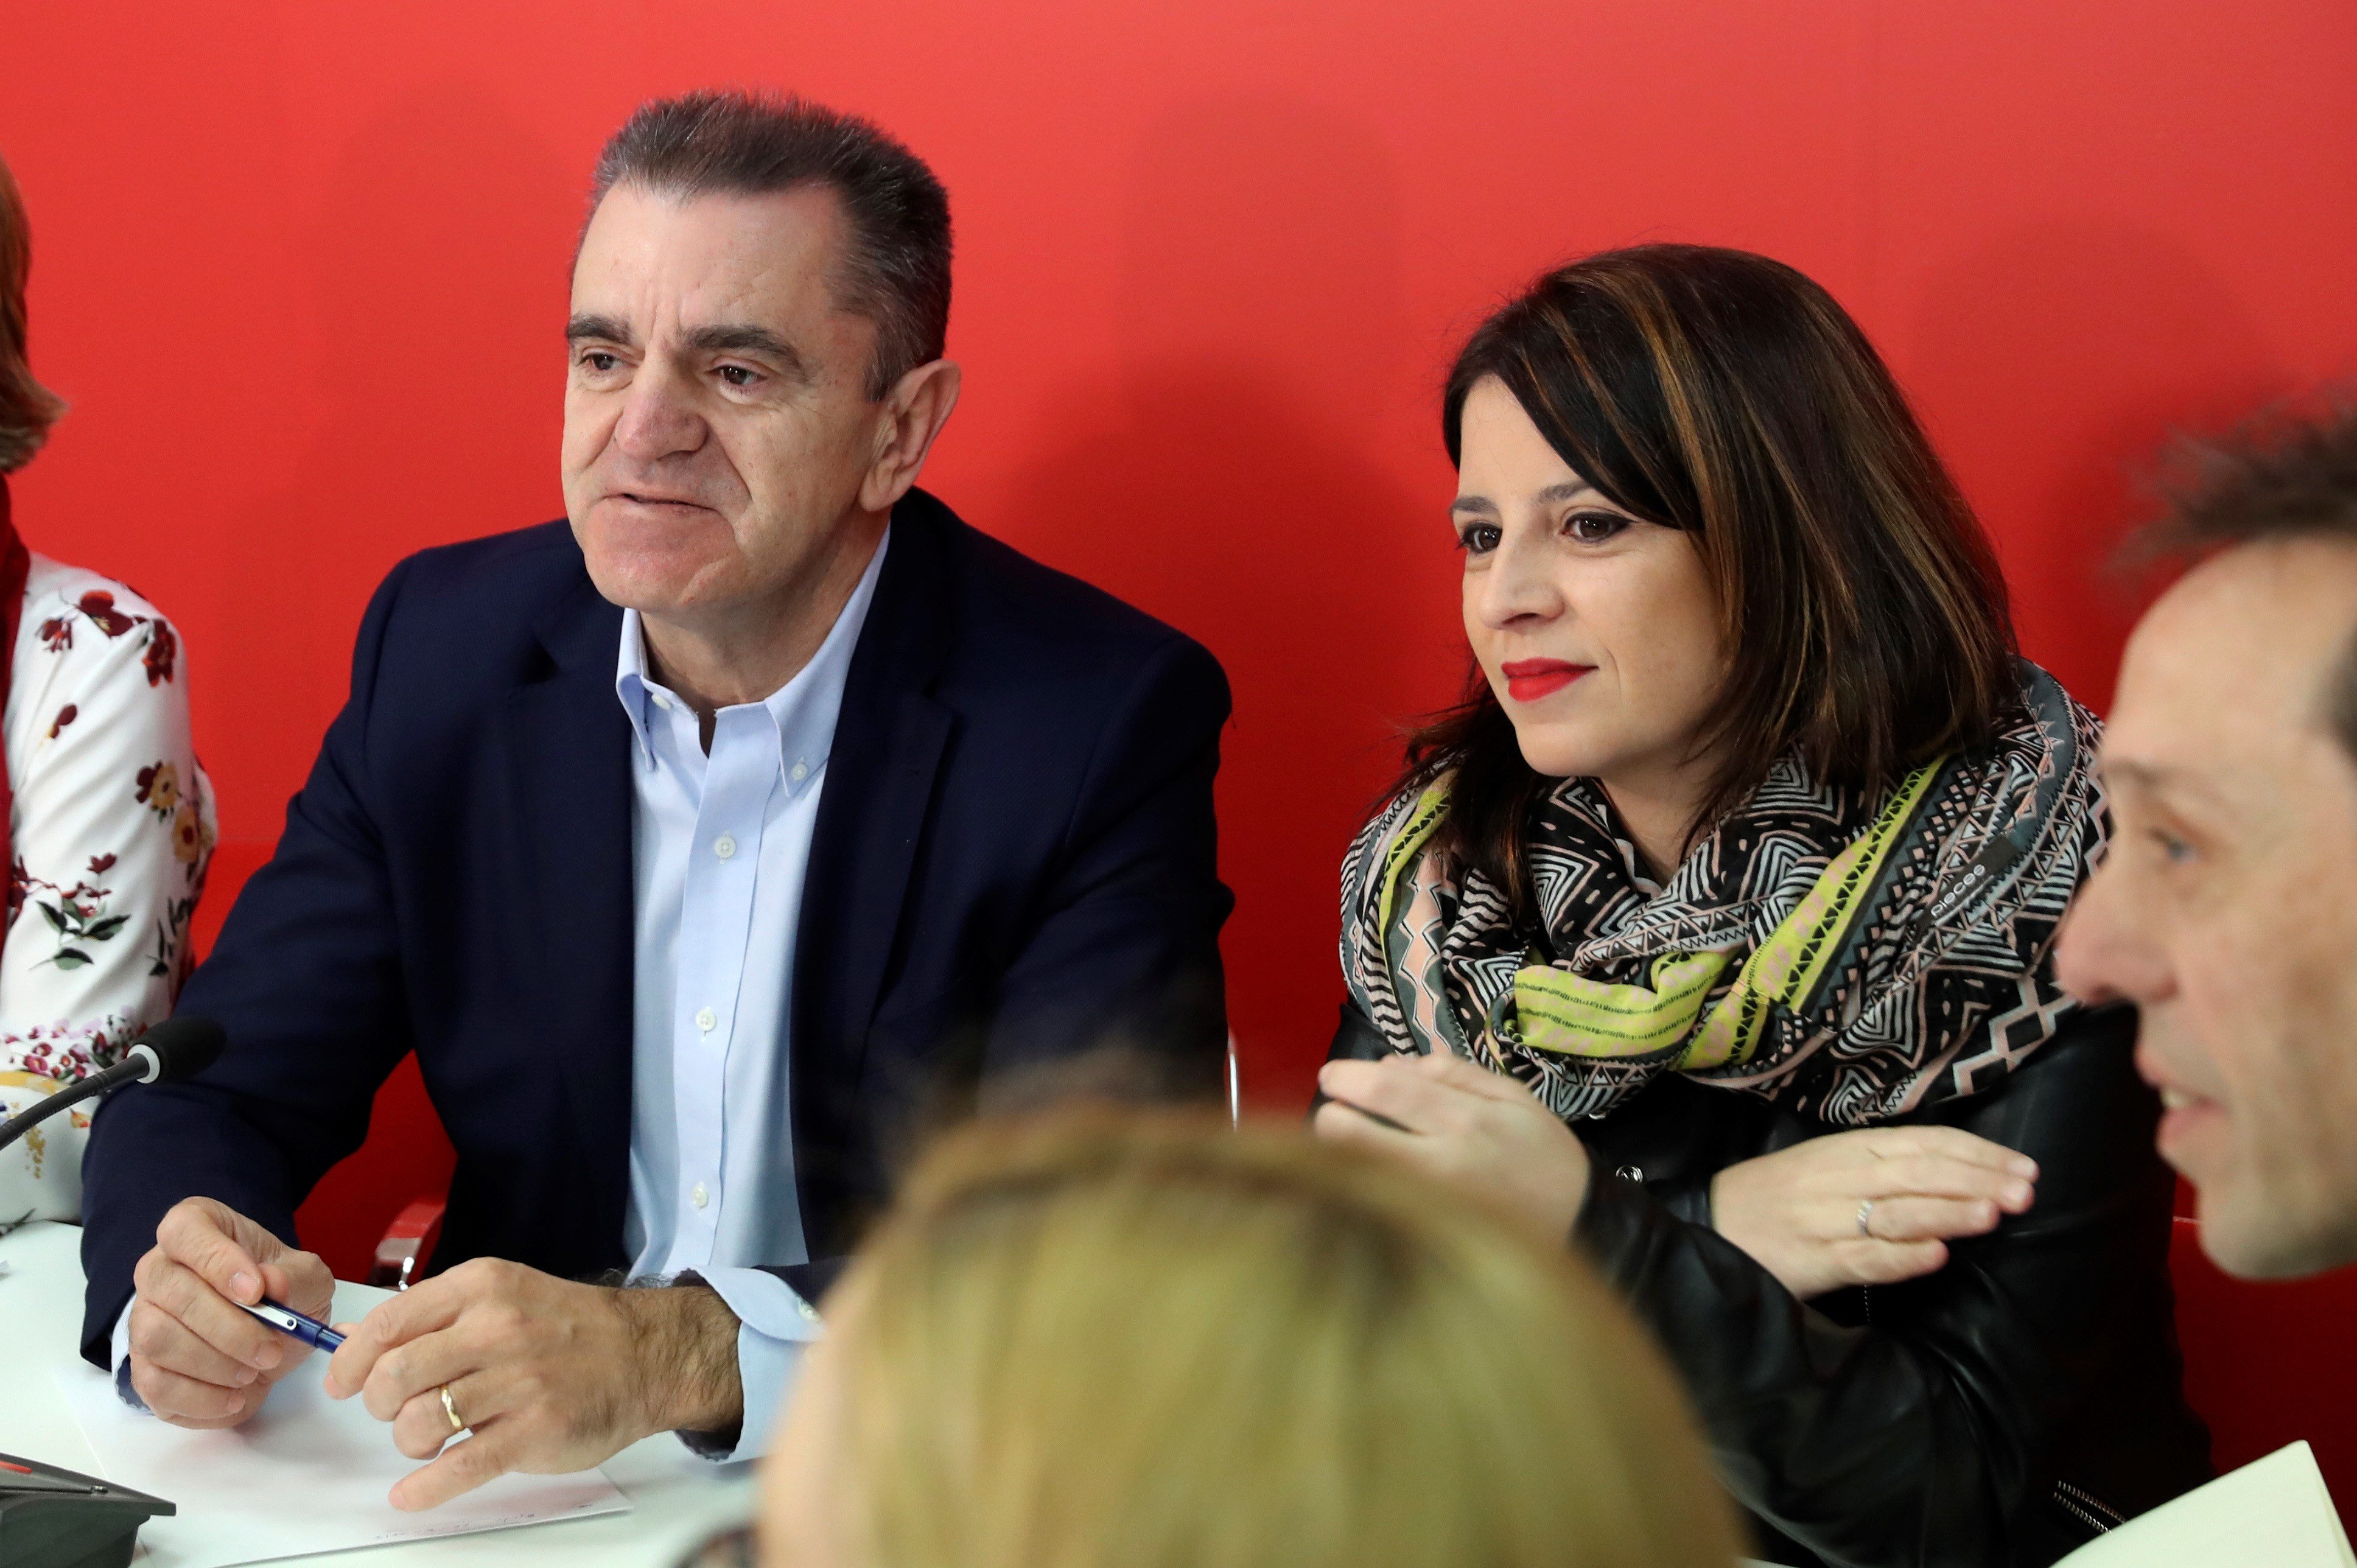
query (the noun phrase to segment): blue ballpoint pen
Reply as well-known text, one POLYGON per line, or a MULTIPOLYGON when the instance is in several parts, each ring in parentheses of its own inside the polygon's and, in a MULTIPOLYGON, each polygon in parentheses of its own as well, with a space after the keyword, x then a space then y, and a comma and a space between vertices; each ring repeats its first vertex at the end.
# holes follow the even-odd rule
POLYGON ((345 1342, 345 1337, 326 1325, 296 1312, 281 1304, 265 1299, 257 1305, 238 1304, 248 1313, 265 1324, 311 1347, 332 1353, 345 1342))

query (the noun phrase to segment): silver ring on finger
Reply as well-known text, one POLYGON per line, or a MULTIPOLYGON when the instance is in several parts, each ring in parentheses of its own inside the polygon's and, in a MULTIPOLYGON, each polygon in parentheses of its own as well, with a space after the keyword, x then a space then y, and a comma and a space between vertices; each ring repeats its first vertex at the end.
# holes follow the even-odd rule
POLYGON ((1870 1228, 1870 1216, 1875 1205, 1875 1199, 1868 1198, 1861 1202, 1856 1215, 1856 1229, 1862 1238, 1874 1239, 1870 1228))

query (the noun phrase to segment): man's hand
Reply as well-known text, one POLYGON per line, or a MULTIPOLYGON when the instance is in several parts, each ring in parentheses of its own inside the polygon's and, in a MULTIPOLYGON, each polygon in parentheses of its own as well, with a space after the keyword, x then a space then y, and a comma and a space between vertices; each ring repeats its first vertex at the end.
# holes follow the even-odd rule
POLYGON ((205 1429, 236 1426, 260 1409, 269 1389, 311 1353, 308 1347, 265 1326, 234 1304, 255 1304, 266 1296, 314 1318, 325 1319, 331 1308, 334 1279, 319 1257, 291 1248, 260 1226, 210 1198, 193 1197, 175 1205, 157 1227, 157 1244, 136 1265, 128 1330, 133 1388, 158 1417, 178 1426, 205 1429))
POLYGON ((2039 1166, 2027 1156, 1976 1135, 1943 1125, 1859 1130, 1821 1136, 1720 1170, 1712 1183, 1713 1227, 1777 1277, 1796 1296, 1804 1301, 1842 1286, 1889 1284, 1936 1272, 1948 1261, 1947 1239, 1986 1234, 2006 1215, 2024 1213, 2032 1204, 2039 1166))
POLYGON ((714 1292, 694 1286, 620 1290, 575 1283, 505 1261, 478 1259, 418 1284, 372 1309, 329 1361, 326 1390, 338 1400, 361 1394, 371 1414, 393 1423, 395 1445, 409 1457, 434 1461, 398 1482, 389 1495, 393 1507, 414 1510, 434 1508, 510 1471, 555 1475, 590 1468, 645 1436, 667 1430, 721 1430, 742 1417, 736 1353, 738 1321, 714 1292), (456 1433, 443 1404, 444 1387, 472 1436, 444 1448, 456 1433))
POLYGON ((1590 1171, 1587 1153, 1577 1135, 1519 1081, 1450 1055, 1392 1056, 1378 1061, 1330 1061, 1320 1070, 1319 1086, 1330 1100, 1316 1112, 1315 1131, 1321 1139, 1384 1150, 1442 1176, 1472 1184, 1534 1219, 1549 1234, 1567 1238, 1586 1197, 1590 1171), (1397 1131, 1373 1119, 1378 1116, 1399 1125, 1397 1131))

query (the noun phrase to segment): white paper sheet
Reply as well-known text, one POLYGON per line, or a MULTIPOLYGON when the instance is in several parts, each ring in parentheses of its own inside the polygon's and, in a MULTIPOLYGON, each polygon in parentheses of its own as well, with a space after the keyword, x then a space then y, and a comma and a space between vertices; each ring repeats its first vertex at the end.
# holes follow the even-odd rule
POLYGON ((315 1356, 274 1389, 262 1413, 232 1432, 192 1432, 171 1426, 124 1405, 105 1374, 81 1364, 57 1369, 57 1383, 107 1480, 172 1501, 179 1512, 144 1525, 140 1541, 155 1568, 221 1568, 298 1555, 628 1510, 630 1503, 597 1470, 557 1477, 509 1475, 432 1511, 404 1514, 385 1501, 390 1486, 419 1465, 394 1448, 389 1426, 371 1418, 359 1401, 331 1402, 324 1391, 325 1358, 315 1356))
POLYGON ((2070 1553, 2057 1568, 2336 1568, 2357 1564, 2309 1444, 2300 1440, 2144 1514, 2070 1553))

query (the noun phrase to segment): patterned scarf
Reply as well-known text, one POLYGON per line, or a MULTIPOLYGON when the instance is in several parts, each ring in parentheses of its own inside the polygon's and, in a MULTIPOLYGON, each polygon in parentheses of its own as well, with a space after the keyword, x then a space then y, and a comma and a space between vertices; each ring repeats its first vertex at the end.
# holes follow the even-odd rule
POLYGON ((2021 713, 1991 745, 1924 765, 1885 791, 1821 786, 1788 757, 1695 847, 1664 886, 1652 885, 1593 780, 1566 779, 1534 808, 1526 845, 1541 930, 1516 929, 1497 885, 1426 849, 1448 811, 1448 779, 1396 797, 1355 838, 1343 865, 1341 963, 1354 1000, 1399 1052, 1454 1051, 1523 1080, 1565 1119, 1601 1115, 1664 1070, 1758 1093, 1832 1125, 1866 1126, 1991 1086, 2053 1035, 2074 1004, 2054 985, 2048 952, 2068 902, 2105 843, 2108 815, 2093 764, 2100 724, 2042 671, 2024 663, 2021 713))

